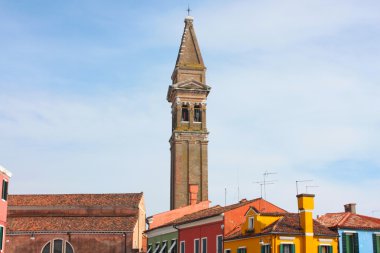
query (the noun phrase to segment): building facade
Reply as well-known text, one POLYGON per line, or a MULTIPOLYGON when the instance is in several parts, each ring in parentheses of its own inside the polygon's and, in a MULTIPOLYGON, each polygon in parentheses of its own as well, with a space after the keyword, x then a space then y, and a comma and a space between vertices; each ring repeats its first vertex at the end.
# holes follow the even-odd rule
POLYGON ((333 230, 339 233, 339 253, 380 253, 380 219, 362 215, 356 213, 356 204, 352 203, 345 205, 345 212, 335 213, 328 213, 318 218, 321 223, 329 227, 333 230))
POLYGON ((175 209, 188 205, 208 200, 208 133, 206 121, 206 101, 211 88, 206 83, 206 68, 203 61, 193 26, 193 18, 188 16, 185 20, 185 25, 180 47, 172 77, 172 83, 169 87, 167 95, 167 100, 171 103, 172 119, 172 133, 170 138, 171 164, 171 179, 170 202, 170 208, 175 209))
POLYGON ((7 253, 71 253, 75 252, 80 253, 106 252, 121 253, 128 253, 145 252, 143 232, 145 228, 145 207, 143 193, 127 193, 125 194, 71 194, 49 195, 9 195, 9 201, 8 220, 6 237, 7 253))
POLYGON ((0 181, 2 186, 1 189, 0 211, 0 252, 3 253, 5 252, 5 238, 7 223, 7 217, 8 197, 8 191, 9 181, 11 177, 12 176, 10 172, 4 168, 5 167, 0 166, 0 181))
POLYGON ((226 237, 224 244, 225 253, 242 253, 251 252, 274 253, 338 253, 338 234, 316 221, 312 217, 312 211, 314 208, 314 195, 308 194, 301 194, 297 196, 299 213, 261 213, 254 208, 249 208, 245 216, 245 221, 242 225, 239 230, 235 231, 226 237))

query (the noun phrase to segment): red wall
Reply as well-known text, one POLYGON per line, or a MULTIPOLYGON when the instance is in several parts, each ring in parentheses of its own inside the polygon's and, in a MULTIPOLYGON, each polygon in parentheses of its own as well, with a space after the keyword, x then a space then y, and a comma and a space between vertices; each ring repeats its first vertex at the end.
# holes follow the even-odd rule
MULTIPOLYGON (((209 224, 201 225, 189 228, 185 228, 179 229, 178 240, 178 252, 180 253, 180 242, 185 240, 185 253, 194 253, 194 239, 199 239, 200 246, 202 243, 201 239, 204 237, 207 237, 207 253, 216 253, 217 235, 223 235, 223 228, 222 230, 223 221, 218 222, 210 223, 209 224)), ((201 245, 199 252, 201 253, 201 245)))

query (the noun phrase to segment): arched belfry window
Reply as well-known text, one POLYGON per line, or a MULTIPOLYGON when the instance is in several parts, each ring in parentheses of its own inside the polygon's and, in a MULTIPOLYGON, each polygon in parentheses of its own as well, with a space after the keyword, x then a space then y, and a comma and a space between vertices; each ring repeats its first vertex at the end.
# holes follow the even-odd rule
POLYGON ((44 246, 41 252, 42 253, 74 253, 73 247, 72 246, 69 242, 61 239, 55 239, 51 241, 50 241, 46 244, 44 246))
POLYGON ((189 121, 189 109, 188 105, 183 105, 182 108, 182 115, 181 120, 184 121, 189 121))
POLYGON ((202 122, 202 115, 201 106, 199 105, 195 105, 194 108, 194 122, 202 122))

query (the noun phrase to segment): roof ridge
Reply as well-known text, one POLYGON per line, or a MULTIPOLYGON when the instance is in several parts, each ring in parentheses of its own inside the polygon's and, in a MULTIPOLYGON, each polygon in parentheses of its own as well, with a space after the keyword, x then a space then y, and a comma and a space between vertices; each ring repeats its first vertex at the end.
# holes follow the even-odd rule
POLYGON ((351 215, 353 213, 347 212, 346 212, 342 219, 337 223, 337 226, 339 226, 343 224, 351 215))

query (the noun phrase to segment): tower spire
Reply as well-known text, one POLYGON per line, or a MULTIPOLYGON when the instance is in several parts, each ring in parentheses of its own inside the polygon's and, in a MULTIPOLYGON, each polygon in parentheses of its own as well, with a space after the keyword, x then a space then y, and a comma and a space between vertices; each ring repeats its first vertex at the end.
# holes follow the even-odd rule
POLYGON ((205 83, 205 72, 206 68, 204 64, 203 60, 198 43, 193 24, 194 17, 188 16, 185 19, 185 25, 178 54, 174 70, 172 75, 172 79, 173 83, 193 78, 195 80, 205 83), (198 72, 194 75, 186 75, 186 77, 182 79, 182 73, 191 71, 192 70, 198 72))

